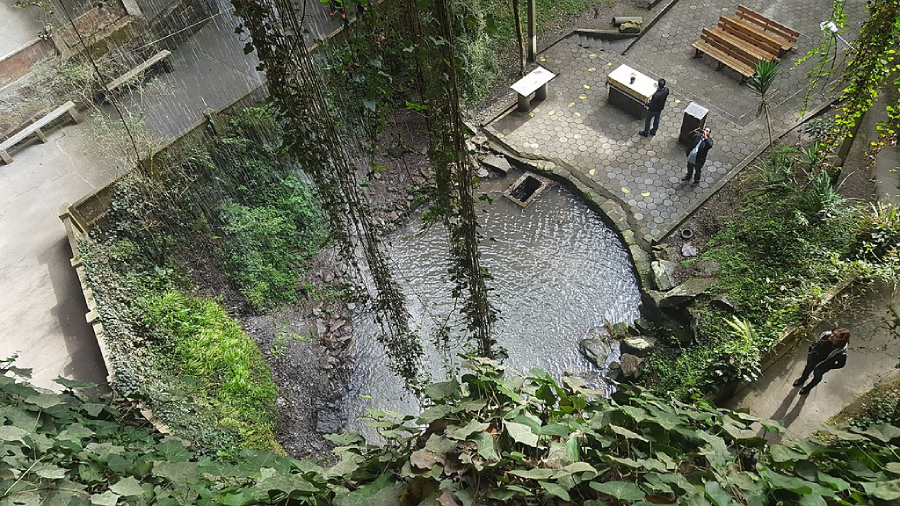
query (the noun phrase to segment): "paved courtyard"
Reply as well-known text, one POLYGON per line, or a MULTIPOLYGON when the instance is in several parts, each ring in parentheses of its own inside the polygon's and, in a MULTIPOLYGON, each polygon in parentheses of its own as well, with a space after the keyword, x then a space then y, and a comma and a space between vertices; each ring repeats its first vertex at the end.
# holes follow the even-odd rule
MULTIPOLYGON (((559 74, 550 84, 550 96, 528 114, 510 110, 486 127, 525 157, 559 162, 588 176, 629 211, 636 235, 648 242, 658 240, 716 188, 725 177, 748 162, 768 140, 764 119, 756 115, 760 99, 747 87, 740 84, 740 76, 727 68, 717 72, 715 62, 706 55, 696 60, 691 44, 698 39, 702 28, 714 28, 720 15, 734 15, 738 3, 725 0, 679 0, 623 54, 579 47, 574 40, 564 39, 541 54, 538 63, 559 74), (653 78, 665 78, 671 91, 657 136, 646 138, 637 135, 644 122, 607 103, 606 75, 623 63, 653 78), (686 173, 685 147, 677 142, 684 108, 693 101, 710 110, 706 125, 712 129, 715 145, 710 152, 699 187, 694 188, 680 180, 686 173)), ((783 57, 772 106, 773 128, 777 135, 799 122, 807 96, 807 76, 814 62, 796 65, 802 56, 821 43, 819 23, 829 18, 832 3, 828 0, 783 0, 768 2, 754 0, 741 3, 802 33, 796 49, 783 57)), ((846 37, 853 38, 866 17, 864 0, 850 0, 845 7, 851 21, 846 37)), ((836 92, 823 82, 809 100, 809 109, 834 100, 836 92)), ((842 48, 836 61, 840 64, 847 56, 842 48)))

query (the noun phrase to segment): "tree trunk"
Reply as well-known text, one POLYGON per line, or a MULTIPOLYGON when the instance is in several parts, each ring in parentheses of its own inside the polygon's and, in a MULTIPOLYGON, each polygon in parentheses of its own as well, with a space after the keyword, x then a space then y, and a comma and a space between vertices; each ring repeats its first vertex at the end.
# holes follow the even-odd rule
POLYGON ((768 134, 769 140, 769 147, 771 148, 774 143, 772 130, 769 109, 767 101, 764 101, 763 105, 765 116, 768 134))
POLYGON ((520 77, 525 75, 526 62, 525 43, 521 19, 520 0, 511 0, 512 2, 513 13, 515 21, 515 28, 518 48, 519 50, 519 58, 520 64, 519 73, 520 77))

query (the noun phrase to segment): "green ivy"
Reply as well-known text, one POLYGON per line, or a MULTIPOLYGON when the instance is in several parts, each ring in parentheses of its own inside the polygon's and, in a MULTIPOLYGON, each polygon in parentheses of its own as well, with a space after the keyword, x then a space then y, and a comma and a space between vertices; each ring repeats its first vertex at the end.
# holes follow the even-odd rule
POLYGON ((769 432, 781 432, 779 424, 704 403, 684 404, 632 388, 602 400, 575 377, 558 382, 539 370, 528 378, 506 376, 498 363, 472 358, 461 378, 427 386, 424 391, 431 405, 419 416, 371 410, 369 420, 387 442, 381 446, 369 446, 355 433, 330 436, 337 447, 330 465, 244 450, 233 464, 194 453, 180 440, 157 433, 132 407, 107 395, 90 398, 77 391, 90 385, 58 379, 65 392, 48 394, 10 376, 28 372, 0 362, 0 500, 3 504, 312 505, 510 505, 743 504, 754 505, 803 504, 889 505, 900 499, 900 428, 884 424, 861 428, 826 428, 815 438, 770 446, 757 434, 756 423, 769 432))

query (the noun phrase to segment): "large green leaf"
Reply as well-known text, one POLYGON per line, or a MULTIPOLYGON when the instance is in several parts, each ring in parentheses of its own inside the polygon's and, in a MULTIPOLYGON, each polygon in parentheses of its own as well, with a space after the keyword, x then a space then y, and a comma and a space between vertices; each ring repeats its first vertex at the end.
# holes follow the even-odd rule
POLYGON ((460 385, 455 378, 445 382, 432 383, 423 389, 423 394, 427 397, 435 401, 439 401, 451 396, 458 390, 460 385))
POLYGON ((533 430, 527 425, 514 422, 506 422, 504 425, 506 431, 514 441, 533 447, 537 447, 539 436, 531 431, 533 430))
POLYGON ((490 461, 497 461, 501 459, 496 449, 496 441, 493 436, 493 435, 487 432, 480 432, 469 438, 477 444, 477 451, 480 456, 490 461))
POLYGON ((32 470, 36 475, 46 479, 54 479, 52 480, 64 479, 66 475, 66 469, 52 464, 37 464, 32 470))
POLYGON ((452 451, 456 449, 458 442, 449 438, 436 434, 432 434, 429 438, 425 445, 425 448, 433 452, 440 454, 444 454, 452 451))
POLYGON ((139 481, 133 477, 129 476, 112 485, 109 490, 119 495, 127 497, 140 497, 144 492, 139 481))
POLYGON ((888 501, 895 501, 900 499, 900 480, 892 480, 890 481, 880 482, 870 489, 869 484, 865 484, 866 490, 874 497, 888 501))
POLYGON ((646 438, 637 433, 626 428, 615 425, 609 425, 609 429, 613 432, 629 439, 637 440, 645 442, 648 442, 646 438))
POLYGON ((539 485, 550 494, 556 497, 565 501, 572 501, 568 491, 560 485, 551 482, 539 481, 539 485))
POLYGON ((21 428, 9 425, 0 426, 0 441, 19 441, 24 443, 23 437, 27 435, 29 432, 21 428))
POLYGON ((549 479, 554 475, 555 471, 551 469, 543 468, 535 468, 530 470, 516 469, 508 471, 508 474, 524 478, 538 480, 545 480, 549 479))
POLYGON ((806 460, 807 456, 788 447, 780 444, 777 444, 771 447, 770 454, 773 460, 778 463, 791 462, 806 460))
POLYGON ((476 432, 481 432, 486 430, 490 427, 489 423, 480 422, 474 419, 469 421, 464 427, 453 426, 449 427, 446 432, 447 437, 460 440, 464 440, 472 434, 476 432))
POLYGON ((90 504, 98 506, 115 506, 120 496, 109 490, 101 494, 95 494, 90 497, 90 504))
POLYGON ((619 500, 635 501, 644 499, 646 495, 642 489, 636 484, 631 482, 619 481, 597 482, 595 481, 590 483, 591 488, 599 492, 619 500))
POLYGON ((153 475, 170 481, 174 483, 191 483, 196 479, 198 470, 199 463, 195 462, 157 462, 154 466, 152 470, 153 475))
POLYGON ((732 502, 732 497, 718 482, 710 480, 706 482, 704 486, 707 497, 717 506, 729 506, 732 502))

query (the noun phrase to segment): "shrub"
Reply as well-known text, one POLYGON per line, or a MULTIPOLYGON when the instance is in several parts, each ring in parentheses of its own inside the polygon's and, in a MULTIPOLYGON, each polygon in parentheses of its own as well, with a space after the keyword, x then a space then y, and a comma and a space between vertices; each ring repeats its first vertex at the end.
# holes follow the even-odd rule
POLYGON ((274 416, 272 412, 277 392, 262 355, 254 342, 225 312, 215 300, 190 297, 174 290, 151 294, 142 300, 143 323, 158 339, 158 348, 176 376, 197 378, 207 397, 213 400, 217 411, 223 414, 219 422, 235 427, 250 447, 275 447, 272 431, 274 416))

